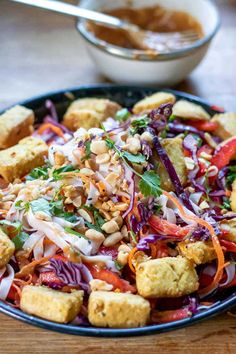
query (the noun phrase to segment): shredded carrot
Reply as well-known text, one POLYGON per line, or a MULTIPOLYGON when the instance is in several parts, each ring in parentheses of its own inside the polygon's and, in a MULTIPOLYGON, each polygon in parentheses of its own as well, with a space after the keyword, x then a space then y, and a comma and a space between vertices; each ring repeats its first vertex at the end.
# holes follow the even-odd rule
POLYGON ((37 133, 41 135, 44 131, 48 129, 52 130, 55 134, 62 138, 66 141, 65 136, 64 138, 64 134, 61 128, 54 125, 50 123, 45 123, 41 125, 37 131, 37 133))
POLYGON ((217 270, 212 283, 208 286, 200 291, 202 293, 200 294, 205 294, 209 292, 215 288, 219 283, 222 277, 223 273, 223 268, 226 266, 225 261, 224 254, 218 239, 215 233, 213 228, 209 223, 195 215, 189 215, 185 212, 183 207, 177 199, 169 193, 163 190, 163 194, 167 196, 176 206, 179 210, 181 215, 182 216, 187 219, 190 220, 194 221, 208 229, 212 238, 212 240, 213 246, 217 256, 218 261, 217 270))
POLYGON ((13 283, 12 285, 15 289, 16 290, 19 297, 21 299, 22 292, 20 288, 20 287, 13 283))
POLYGON ((227 197, 230 197, 231 195, 231 191, 227 189, 226 190, 225 192, 227 197))
POLYGON ((151 250, 151 256, 152 258, 156 258, 157 254, 157 250, 156 245, 150 243, 149 246, 151 250))
POLYGON ((136 247, 134 247, 129 254, 128 261, 129 266, 133 273, 136 273, 136 271, 132 263, 133 258, 135 254, 138 250, 136 247))
POLYGON ((43 257, 43 258, 39 260, 35 260, 28 264, 22 267, 20 271, 14 275, 16 276, 14 277, 19 278, 24 277, 28 275, 33 273, 36 266, 40 264, 48 261, 51 257, 43 257))

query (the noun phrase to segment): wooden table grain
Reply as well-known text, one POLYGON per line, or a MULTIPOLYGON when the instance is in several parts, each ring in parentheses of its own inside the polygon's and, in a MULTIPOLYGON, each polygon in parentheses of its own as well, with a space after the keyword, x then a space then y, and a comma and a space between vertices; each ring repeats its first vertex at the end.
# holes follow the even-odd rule
MULTIPOLYGON (((0 0, 0 110, 20 100, 53 90, 93 83, 106 82, 104 78, 100 75, 84 48, 81 39, 75 29, 73 20, 54 14, 23 7, 6 0, 0 0)), ((190 327, 169 333, 144 337, 124 339, 110 339, 78 337, 51 332, 34 327, 12 319, 4 315, 0 315, 1 328, 0 333, 0 354, 56 353, 71 354, 135 353, 145 354, 157 352, 172 353, 232 354, 236 353, 236 319, 228 314, 224 314, 217 317, 190 327)), ((222 28, 214 41, 206 58, 190 77, 175 88, 195 94, 202 97, 215 104, 221 105, 227 109, 236 111, 236 73, 235 66, 236 44, 236 0, 217 0, 222 18, 222 28)))

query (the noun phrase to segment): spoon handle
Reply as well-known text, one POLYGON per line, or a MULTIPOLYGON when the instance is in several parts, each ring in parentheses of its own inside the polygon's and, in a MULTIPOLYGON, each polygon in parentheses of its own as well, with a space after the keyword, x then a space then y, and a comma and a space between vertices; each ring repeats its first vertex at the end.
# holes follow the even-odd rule
POLYGON ((126 29, 130 26, 127 23, 115 17, 94 11, 78 7, 77 6, 61 2, 62 1, 39 0, 12 0, 12 1, 29 5, 40 8, 49 10, 63 14, 81 18, 99 23, 105 24, 111 27, 118 28, 122 28, 126 29))

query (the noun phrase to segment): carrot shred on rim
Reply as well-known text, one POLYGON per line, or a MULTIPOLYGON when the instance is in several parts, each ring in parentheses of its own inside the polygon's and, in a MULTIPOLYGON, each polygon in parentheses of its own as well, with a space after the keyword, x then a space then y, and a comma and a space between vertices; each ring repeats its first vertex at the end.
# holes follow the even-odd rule
POLYGON ((132 263, 133 258, 135 254, 138 250, 136 247, 134 247, 129 254, 128 261, 129 266, 133 273, 136 273, 136 271, 132 263))
POLYGON ((51 130, 57 135, 65 140, 66 140, 63 132, 61 128, 54 125, 50 123, 45 123, 43 124, 38 128, 37 133, 41 135, 45 130, 49 129, 51 130))
POLYGON ((169 198, 176 206, 179 210, 182 217, 183 215, 186 219, 194 221, 208 229, 212 238, 212 243, 218 259, 217 270, 213 280, 211 284, 205 288, 200 290, 200 294, 205 294, 209 292, 215 288, 219 283, 222 277, 224 267, 228 264, 225 261, 224 254, 218 239, 215 233, 213 228, 209 223, 202 219, 194 215, 189 215, 185 212, 183 207, 177 199, 169 193, 163 190, 163 194, 169 198))
POLYGON ((13 283, 12 285, 13 287, 16 291, 19 297, 19 299, 21 299, 22 293, 21 289, 20 288, 20 287, 13 283))

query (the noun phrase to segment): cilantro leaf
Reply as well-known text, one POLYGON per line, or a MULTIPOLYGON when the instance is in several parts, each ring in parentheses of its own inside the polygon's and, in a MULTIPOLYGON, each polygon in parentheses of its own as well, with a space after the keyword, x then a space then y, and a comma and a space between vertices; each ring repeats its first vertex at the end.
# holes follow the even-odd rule
POLYGON ((63 207, 63 203, 62 199, 58 199, 60 200, 53 201, 49 203, 50 212, 55 216, 62 216, 64 213, 63 207))
POLYGON ((55 169, 53 172, 53 179, 55 180, 59 180, 63 178, 63 175, 60 175, 64 173, 73 171, 75 172, 79 171, 73 166, 71 165, 67 165, 65 166, 64 166, 58 169, 55 169))
POLYGON ((87 141, 89 140, 85 141, 84 146, 85 144, 85 155, 82 159, 82 161, 84 161, 90 159, 91 155, 91 141, 87 141))
POLYGON ((77 236, 81 238, 83 238, 87 240, 89 239, 85 236, 86 235, 81 234, 74 230, 68 227, 65 227, 65 231, 69 233, 77 236))
POLYGON ((147 115, 142 115, 144 116, 141 116, 131 122, 131 131, 132 135, 135 135, 137 133, 142 129, 142 130, 147 128, 149 121, 149 119, 147 115))
POLYGON ((110 150, 111 149, 114 148, 115 144, 115 143, 112 139, 108 138, 107 137, 105 141, 107 146, 110 150))
POLYGON ((230 168, 229 166, 229 171, 230 171, 227 176, 226 180, 229 185, 232 185, 234 181, 236 178, 236 166, 231 166, 230 168))
POLYGON ((115 266, 118 271, 122 270, 124 267, 124 265, 120 264, 116 259, 114 262, 115 266))
POLYGON ((12 240, 12 241, 15 245, 15 249, 18 250, 22 249, 23 245, 25 242, 29 237, 29 235, 27 233, 23 232, 19 232, 18 235, 15 236, 12 240))
POLYGON ((41 179, 45 180, 49 178, 48 171, 48 166, 44 166, 46 167, 38 167, 34 169, 26 176, 26 180, 29 181, 42 178, 41 179))
POLYGON ((116 113, 115 118, 117 120, 121 122, 123 122, 127 120, 130 116, 131 114, 128 110, 127 108, 124 108, 120 110, 116 113))
POLYGON ((136 163, 141 164, 139 163, 144 163, 146 160, 144 155, 140 154, 135 155, 125 151, 125 152, 122 153, 122 156, 128 160, 129 162, 136 163))
POLYGON ((97 230, 95 231, 101 232, 101 228, 98 226, 91 223, 87 221, 85 221, 85 225, 90 229, 97 230))
POLYGON ((15 204, 15 208, 19 210, 23 210, 28 211, 30 206, 30 203, 28 202, 26 202, 22 200, 18 200, 15 204))
POLYGON ((223 202, 222 208, 224 209, 231 210, 231 206, 230 201, 227 197, 223 202))
POLYGON ((22 223, 19 221, 12 222, 8 220, 0 220, 0 225, 3 225, 3 228, 6 229, 9 227, 13 227, 18 234, 21 231, 22 227, 22 223))
POLYGON ((105 222, 105 220, 98 211, 99 210, 95 210, 94 213, 94 218, 97 225, 101 228, 105 222))
POLYGON ((160 178, 156 173, 155 171, 146 171, 141 177, 141 179, 139 183, 139 187, 142 194, 146 197, 150 196, 154 196, 156 197, 161 195, 162 193, 160 186, 160 178))

